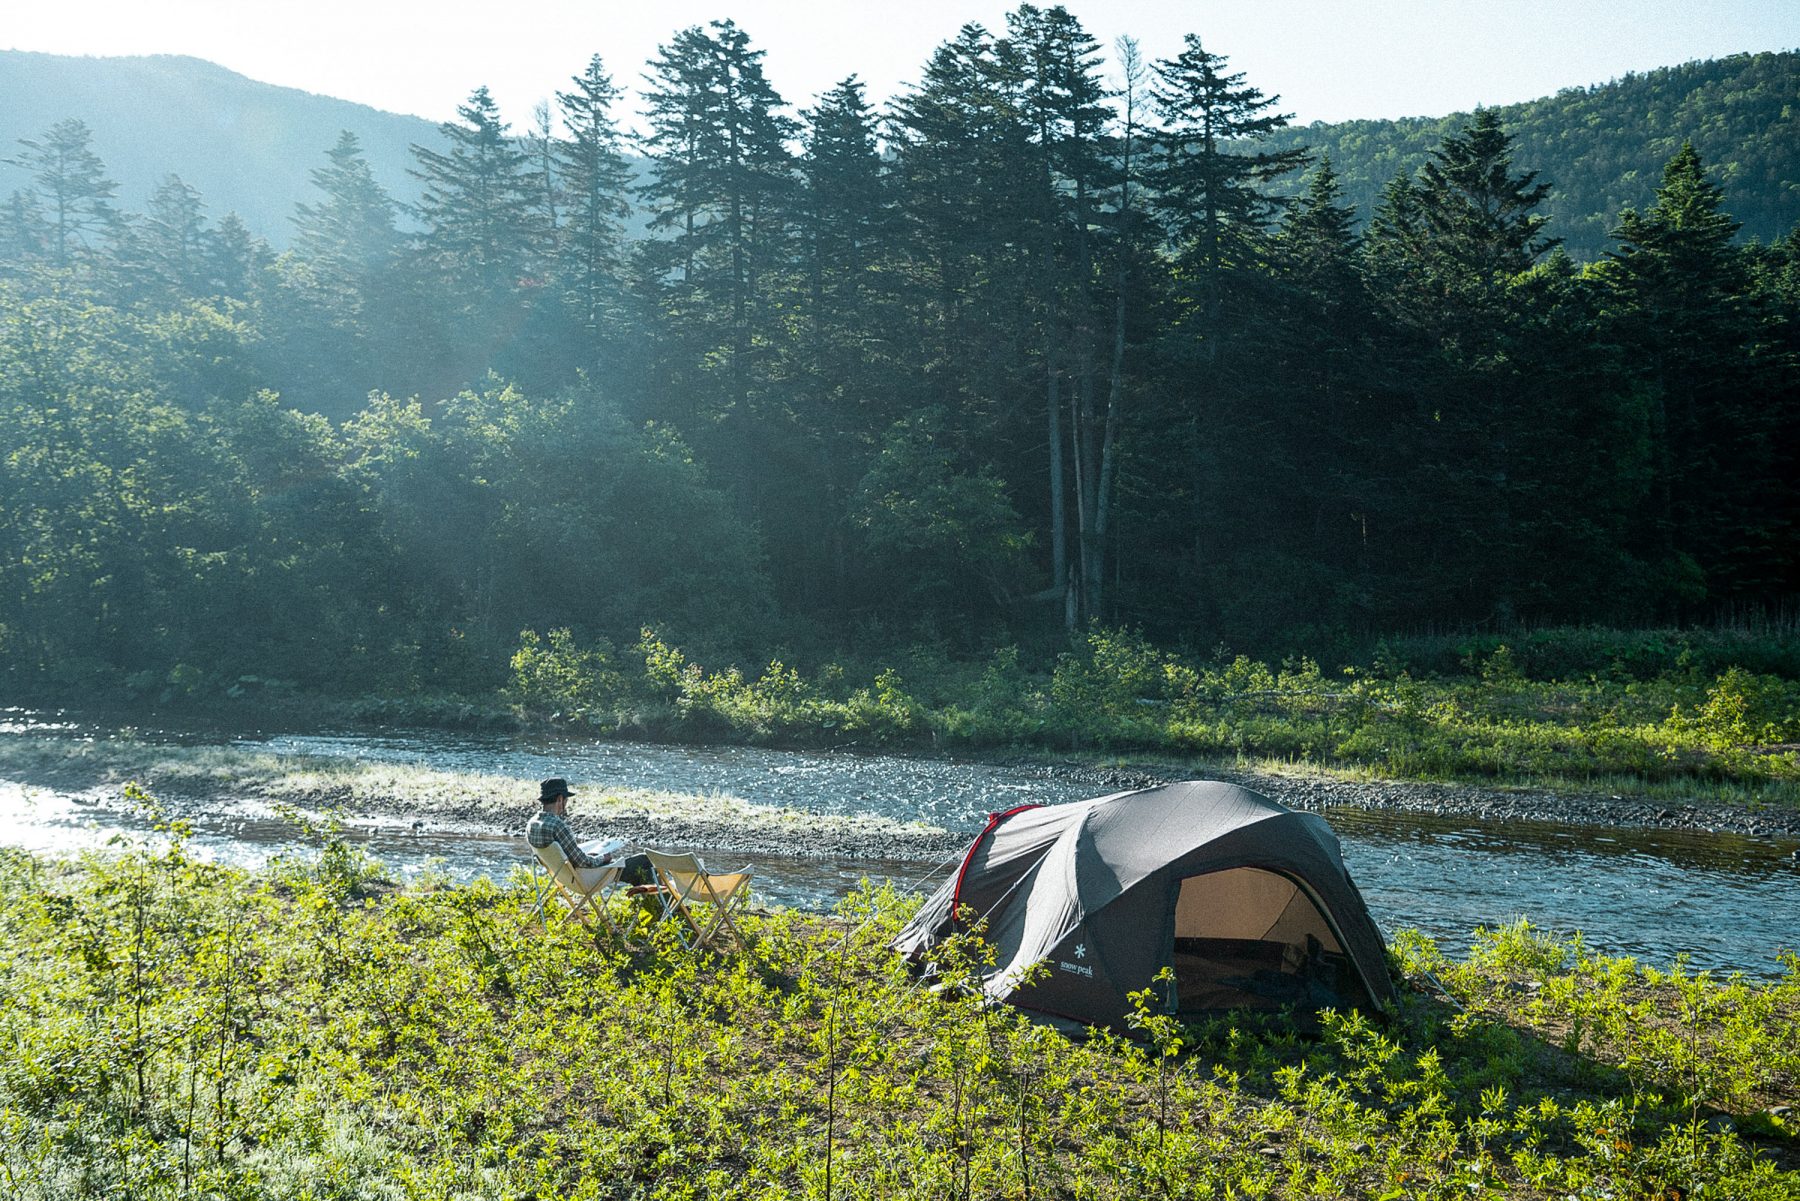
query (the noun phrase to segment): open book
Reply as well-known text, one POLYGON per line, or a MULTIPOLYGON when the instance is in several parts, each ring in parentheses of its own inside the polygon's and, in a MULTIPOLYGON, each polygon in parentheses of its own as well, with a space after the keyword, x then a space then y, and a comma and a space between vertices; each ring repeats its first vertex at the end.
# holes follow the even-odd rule
POLYGON ((610 862, 617 854, 625 849, 627 843, 622 839, 615 837, 588 841, 579 844, 581 851, 591 858, 604 862, 610 862))

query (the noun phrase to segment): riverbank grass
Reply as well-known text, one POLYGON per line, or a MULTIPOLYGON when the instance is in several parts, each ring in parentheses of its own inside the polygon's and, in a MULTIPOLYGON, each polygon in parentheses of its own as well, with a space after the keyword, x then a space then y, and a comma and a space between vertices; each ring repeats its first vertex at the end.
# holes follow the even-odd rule
POLYGON ((1087 756, 1157 757, 1215 764, 1254 760, 1389 779, 1507 784, 1673 798, 1703 797, 1750 805, 1800 806, 1800 651, 1791 637, 1671 632, 1542 631, 1508 642, 1490 638, 1383 644, 1361 658, 1330 669, 1305 656, 1270 664, 1240 655, 1191 656, 1155 647, 1133 631, 1095 627, 1050 663, 1033 668, 1010 646, 975 662, 919 650, 885 666, 822 663, 808 674, 777 658, 757 675, 731 665, 709 670, 646 630, 637 647, 583 646, 562 630, 545 639, 528 632, 514 660, 508 696, 522 714, 598 730, 698 740, 969 749, 1014 748, 1087 756))
POLYGON ((1772 1201, 1800 1190, 1792 1107, 1800 1087, 1800 963, 1762 984, 1602 959, 1521 926, 1483 934, 1461 964, 1413 934, 1398 939, 1394 961, 1412 984, 1392 1021, 1328 1012, 1312 1023, 1228 1017, 1185 1028, 1142 1009, 1135 1042, 1110 1033, 1075 1042, 952 990, 924 993, 885 947, 907 907, 888 893, 853 896, 834 918, 783 912, 750 920, 758 954, 715 959, 668 945, 631 955, 562 920, 535 927, 523 884, 392 890, 342 848, 252 877, 189 860, 177 829, 168 849, 62 863, 0 851, 0 1176, 9 1197, 433 1198, 566 1197, 850 1198, 1231 1196, 1257 1198, 1727 1197, 1772 1201))

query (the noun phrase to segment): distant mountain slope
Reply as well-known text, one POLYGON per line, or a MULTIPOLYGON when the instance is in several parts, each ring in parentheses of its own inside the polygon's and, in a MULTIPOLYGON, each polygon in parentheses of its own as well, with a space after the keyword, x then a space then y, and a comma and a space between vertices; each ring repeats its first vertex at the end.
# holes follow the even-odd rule
MULTIPOLYGON (((1552 184, 1550 233, 1563 237, 1576 258, 1599 256, 1622 207, 1649 204, 1665 163, 1689 138, 1726 192, 1726 207, 1744 225, 1743 236, 1771 240, 1800 223, 1800 52, 1743 54, 1657 70, 1498 109, 1504 125, 1517 141, 1515 164, 1552 184)), ((1320 123, 1281 132, 1279 145, 1308 145, 1329 154, 1351 200, 1365 219, 1395 172, 1416 170, 1445 134, 1457 130, 1470 115, 1461 113, 1438 118, 1320 123)))
MULTIPOLYGON (((0 159, 14 156, 19 138, 35 138, 56 122, 73 116, 86 122, 94 134, 93 147, 119 185, 117 202, 125 209, 141 212, 154 188, 171 172, 199 191, 213 220, 235 210, 253 231, 282 247, 289 240, 295 203, 312 195, 310 172, 325 163, 325 154, 346 128, 358 135, 376 178, 398 199, 412 200, 419 185, 406 174, 413 142, 436 146, 441 138, 434 123, 304 91, 261 83, 200 59, 178 56, 99 58, 0 50, 0 159)), ((0 162, 0 199, 28 181, 24 170, 0 162)))
MULTIPOLYGON (((0 158, 12 156, 20 137, 36 137, 58 120, 79 116, 94 130, 94 148, 107 164, 123 207, 139 211, 162 178, 173 172, 200 191, 214 219, 232 210, 277 247, 288 243, 294 204, 312 195, 309 175, 344 128, 357 133, 376 176, 398 200, 412 201, 419 186, 407 173, 412 143, 436 145, 441 137, 432 122, 289 88, 260 83, 203 60, 187 57, 89 58, 0 50, 0 158)), ((1649 203, 1666 160, 1690 137, 1727 192, 1727 206, 1749 236, 1773 239, 1800 223, 1800 52, 1741 55, 1652 71, 1500 109, 1502 119, 1518 141, 1517 165, 1552 183, 1551 228, 1577 257, 1594 258, 1604 249, 1621 207, 1649 203)), ((1365 219, 1395 171, 1416 169, 1444 136, 1468 119, 1461 113, 1442 117, 1312 124, 1278 134, 1281 145, 1305 144, 1330 154, 1352 201, 1365 219)), ((23 170, 0 163, 0 200, 26 181, 23 170)))

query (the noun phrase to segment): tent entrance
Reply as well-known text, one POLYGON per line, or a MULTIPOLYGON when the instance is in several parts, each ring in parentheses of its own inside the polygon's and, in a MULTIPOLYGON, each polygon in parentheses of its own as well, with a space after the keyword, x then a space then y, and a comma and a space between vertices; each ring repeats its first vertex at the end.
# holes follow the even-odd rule
POLYGON ((1345 1007, 1359 1002, 1350 962, 1332 928, 1309 895, 1288 877, 1262 869, 1242 866, 1182 879, 1176 899, 1172 964, 1176 976, 1177 1012, 1187 1014, 1242 1008, 1259 1009, 1345 1007))

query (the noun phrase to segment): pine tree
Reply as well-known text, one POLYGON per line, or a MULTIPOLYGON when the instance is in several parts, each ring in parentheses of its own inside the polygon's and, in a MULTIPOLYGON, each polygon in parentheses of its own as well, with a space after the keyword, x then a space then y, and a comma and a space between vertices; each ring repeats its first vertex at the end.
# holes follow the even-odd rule
POLYGON ((655 211, 651 228, 670 233, 661 259, 680 274, 668 303, 688 325, 687 336, 707 340, 707 327, 725 362, 726 408, 747 405, 758 368, 752 361, 752 346, 776 337, 780 332, 764 319, 775 277, 785 267, 796 180, 788 142, 798 132, 795 121, 781 113, 784 103, 762 74, 763 51, 751 49, 748 36, 729 20, 681 31, 653 60, 644 99, 653 179, 642 192, 655 211))
POLYGON ((1216 362, 1225 272, 1251 269, 1260 260, 1265 233, 1279 203, 1263 189, 1266 184, 1300 167, 1308 158, 1305 149, 1258 150, 1255 144, 1288 124, 1290 116, 1275 111, 1280 99, 1245 83, 1243 73, 1227 73, 1228 59, 1205 50, 1198 35, 1188 34, 1180 55, 1154 63, 1153 100, 1162 118, 1152 182, 1171 244, 1181 262, 1198 277, 1199 334, 1207 361, 1216 362))
POLYGON ((401 243, 395 225, 396 205, 384 188, 376 181, 355 135, 346 129, 327 153, 327 164, 310 172, 313 184, 324 196, 317 203, 296 205, 294 252, 306 262, 327 290, 343 295, 349 313, 360 313, 392 265, 401 243))
POLYGON ((236 300, 250 300, 257 274, 266 265, 270 256, 267 245, 254 236, 240 217, 233 211, 220 219, 204 240, 202 259, 208 293, 236 300))
POLYGON ((623 287, 624 224, 630 214, 629 190, 635 175, 624 157, 611 108, 620 95, 598 55, 592 56, 584 72, 572 78, 570 91, 555 94, 567 136, 556 149, 565 219, 560 242, 561 277, 565 295, 589 349, 587 363, 591 366, 601 337, 618 318, 618 299, 623 287))
POLYGON ((208 281, 203 258, 207 235, 205 205, 198 191, 175 175, 167 176, 152 195, 139 234, 142 273, 154 282, 158 293, 166 302, 206 294, 208 281))
POLYGON ((1614 234, 1619 244, 1600 273, 1612 292, 1610 311, 1612 333, 1625 347, 1650 401, 1655 480, 1644 550, 1662 566, 1676 598, 1687 604, 1759 593, 1789 568, 1796 555, 1777 549, 1791 538, 1781 506, 1768 501, 1781 492, 1778 445, 1785 422, 1794 416, 1793 389, 1785 385, 1779 358, 1769 355, 1763 316, 1755 307, 1745 256, 1732 243, 1739 226, 1724 210, 1724 191, 1711 181, 1693 144, 1686 142, 1666 166, 1654 203, 1647 212, 1623 211, 1614 234))
MULTIPOLYGON (((1504 318, 1506 288, 1512 279, 1530 267, 1558 242, 1541 234, 1549 216, 1538 210, 1550 192, 1550 184, 1536 182, 1536 171, 1512 174, 1512 137, 1501 127, 1496 111, 1484 108, 1463 129, 1445 138, 1420 171, 1417 190, 1421 228, 1426 237, 1426 270, 1429 286, 1461 311, 1461 325, 1496 330, 1504 318)), ((1481 353, 1477 334, 1470 351, 1481 353)))
POLYGON ((924 364, 934 383, 929 402, 964 413, 966 422, 984 422, 1021 395, 1019 349, 1039 342, 1027 325, 1034 314, 1019 300, 1038 294, 1029 276, 1027 194, 1034 185, 1029 133, 1015 102, 1016 84, 987 30, 971 23, 933 52, 918 86, 892 103, 893 168, 901 203, 900 243, 909 268, 908 306, 924 325, 927 349, 924 364))
POLYGON ((1279 329, 1280 353, 1269 365, 1280 400, 1276 436, 1281 445, 1269 457, 1292 466, 1293 474, 1282 486, 1294 499, 1291 534, 1294 552, 1349 576, 1365 576, 1369 565, 1367 532, 1379 489, 1374 483, 1382 423, 1371 402, 1367 368, 1373 357, 1373 314, 1358 266, 1360 246, 1354 209, 1344 203, 1342 186, 1328 156, 1308 175, 1304 189, 1287 210, 1275 239, 1275 262, 1285 300, 1279 329))
POLYGON ((16 189, 0 207, 0 271, 11 278, 22 275, 30 264, 43 259, 49 247, 51 231, 33 192, 27 189, 16 189))
POLYGON ((425 228, 423 244, 441 278, 456 292, 464 308, 481 307, 486 300, 516 297, 538 265, 545 236, 539 206, 539 183, 529 171, 529 157, 510 135, 487 88, 478 87, 458 110, 459 122, 445 122, 439 127, 449 146, 445 153, 414 144, 412 151, 419 166, 411 173, 425 185, 418 210, 425 228))
POLYGON ((1524 448, 1534 437, 1549 396, 1539 385, 1533 362, 1546 346, 1535 334, 1535 304, 1551 302, 1555 289, 1517 286, 1555 241, 1542 235, 1546 217, 1537 210, 1550 190, 1532 171, 1514 173, 1512 140, 1492 110, 1483 110, 1462 128, 1445 136, 1415 179, 1397 178, 1388 185, 1365 238, 1365 264, 1377 304, 1392 327, 1379 352, 1388 366, 1374 384, 1395 400, 1394 442, 1419 482, 1405 488, 1403 506, 1389 516, 1394 530, 1415 548, 1414 553, 1439 564, 1444 593, 1418 596, 1429 609, 1509 622, 1520 612, 1520 569, 1529 559, 1533 506, 1524 448))
POLYGON ((71 266, 93 250, 89 239, 114 233, 119 217, 112 203, 117 184, 106 176, 105 165, 91 149, 92 135, 86 124, 76 118, 58 122, 39 139, 20 139, 24 151, 8 161, 31 172, 48 228, 50 264, 59 269, 71 266))
POLYGON ((1026 3, 1008 16, 1008 48, 1021 76, 1017 101, 1034 162, 1024 213, 1028 225, 1027 244, 1033 251, 1028 272, 1035 282, 1046 402, 1053 560, 1057 583, 1070 589, 1063 609, 1070 627, 1098 613, 1104 554, 1097 528, 1103 436, 1096 411, 1097 365, 1096 338, 1104 320, 1094 307, 1093 199, 1103 171, 1102 132, 1108 117, 1098 44, 1063 6, 1042 10, 1026 3), (1076 546, 1073 565, 1068 563, 1065 504, 1063 393, 1069 386, 1068 461, 1072 467, 1076 546))
POLYGON ((784 448, 784 477, 813 493, 813 503, 800 503, 793 524, 794 548, 813 560, 801 569, 814 584, 807 601, 824 608, 849 603, 856 580, 870 576, 853 568, 845 512, 858 481, 869 467, 876 437, 902 412, 909 348, 893 283, 895 204, 877 142, 875 116, 860 81, 853 75, 834 86, 803 114, 806 129, 799 169, 803 185, 797 208, 797 230, 804 288, 792 368, 781 373, 794 382, 796 435, 784 448))

